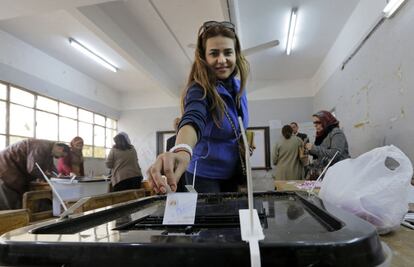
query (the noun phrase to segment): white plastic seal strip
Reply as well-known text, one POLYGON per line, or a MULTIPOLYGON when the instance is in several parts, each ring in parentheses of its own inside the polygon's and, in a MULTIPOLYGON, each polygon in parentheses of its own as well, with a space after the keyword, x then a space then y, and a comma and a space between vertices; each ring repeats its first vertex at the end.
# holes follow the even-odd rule
POLYGON ((195 166, 193 176, 193 180, 192 185, 185 185, 185 186, 188 191, 188 192, 193 193, 197 193, 197 191, 195 189, 195 182, 196 176, 197 166, 197 162, 199 161, 195 161, 195 166))
POLYGON ((336 151, 336 153, 334 155, 325 167, 321 174, 319 176, 316 180, 312 186, 308 191, 308 195, 314 194, 314 192, 313 192, 316 185, 317 183, 318 185, 321 181, 321 179, 324 174, 328 168, 331 164, 333 160, 334 160, 336 156, 339 152, 340 151, 336 151))
POLYGON ((50 180, 46 175, 38 164, 37 161, 35 164, 36 166, 39 170, 44 178, 50 186, 51 187, 53 192, 57 197, 59 201, 62 205, 65 211, 68 209, 61 197, 54 186, 50 180))
POLYGON ((263 240, 264 238, 263 230, 258 215, 257 210, 253 209, 253 188, 251 170, 250 161, 250 157, 249 148, 245 131, 241 117, 238 117, 240 127, 245 148, 245 162, 247 179, 248 199, 248 209, 240 209, 239 211, 240 227, 242 240, 249 243, 251 264, 252 267, 260 267, 261 265, 259 242, 259 240, 263 240))

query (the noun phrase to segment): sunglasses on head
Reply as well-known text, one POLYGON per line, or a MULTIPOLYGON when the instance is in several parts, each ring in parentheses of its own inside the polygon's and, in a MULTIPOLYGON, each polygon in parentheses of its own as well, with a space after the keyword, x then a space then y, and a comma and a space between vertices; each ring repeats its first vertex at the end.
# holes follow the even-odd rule
POLYGON ((206 23, 205 21, 200 29, 200 35, 206 31, 210 28, 216 26, 221 26, 231 30, 234 32, 235 32, 235 28, 234 24, 228 21, 224 21, 220 22, 216 21, 207 21, 206 23))

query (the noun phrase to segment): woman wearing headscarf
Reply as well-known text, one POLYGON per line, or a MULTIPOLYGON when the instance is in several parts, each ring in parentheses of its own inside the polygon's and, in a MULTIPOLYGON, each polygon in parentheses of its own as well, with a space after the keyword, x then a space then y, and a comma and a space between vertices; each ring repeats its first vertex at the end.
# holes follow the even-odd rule
POLYGON ((121 191, 131 189, 137 189, 141 187, 142 176, 141 169, 139 165, 138 160, 137 153, 128 136, 125 132, 119 132, 114 138, 115 144, 111 150, 106 160, 106 166, 112 170, 112 176, 111 180, 113 188, 113 191, 121 191))
POLYGON ((78 136, 73 138, 70 144, 70 152, 64 157, 59 159, 57 165, 57 169, 60 175, 68 176, 73 174, 77 176, 84 176, 84 161, 82 151, 84 143, 83 139, 78 136))
POLYGON ((338 152, 331 164, 331 166, 336 163, 340 161, 345 159, 350 158, 348 148, 348 144, 344 133, 339 127, 339 122, 330 112, 322 110, 318 112, 313 115, 313 123, 315 127, 316 133, 316 138, 314 144, 308 143, 305 145, 310 155, 312 155, 314 160, 313 165, 321 172, 335 154, 337 152, 338 152))

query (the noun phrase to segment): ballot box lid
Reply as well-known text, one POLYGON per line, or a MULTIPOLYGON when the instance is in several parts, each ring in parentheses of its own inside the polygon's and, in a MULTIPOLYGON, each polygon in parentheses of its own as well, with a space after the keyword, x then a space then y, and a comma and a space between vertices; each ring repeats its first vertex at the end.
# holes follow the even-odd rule
MULTIPOLYGON (((3 235, 0 241, 0 263, 18 265, 44 265, 49 264, 109 266, 122 265, 163 266, 250 266, 249 244, 241 239, 238 210, 247 208, 247 195, 240 193, 223 193, 219 194, 199 194, 194 225, 162 225, 166 196, 153 196, 103 209, 92 211, 63 221, 53 221, 16 230, 3 235)), ((376 266, 384 262, 384 254, 376 230, 372 225, 349 213, 324 202, 317 197, 298 192, 259 192, 254 194, 254 206, 258 213, 265 237, 259 243, 262 266, 376 266)))

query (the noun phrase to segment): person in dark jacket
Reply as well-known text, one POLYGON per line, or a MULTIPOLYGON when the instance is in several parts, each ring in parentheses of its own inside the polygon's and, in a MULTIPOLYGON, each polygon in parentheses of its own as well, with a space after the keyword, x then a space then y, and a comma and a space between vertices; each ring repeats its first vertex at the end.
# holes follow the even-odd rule
POLYGON ((294 135, 300 138, 304 143, 305 144, 309 142, 309 139, 307 135, 308 134, 302 133, 299 132, 299 127, 297 123, 295 122, 291 122, 290 125, 293 131, 293 135, 294 135))
POLYGON ((54 165, 53 158, 60 158, 65 156, 69 153, 70 149, 66 144, 46 140, 28 139, 16 143, 9 146, 0 152, 0 210, 11 209, 18 209, 22 207, 22 197, 25 192, 29 190, 29 183, 39 178, 44 178, 36 166, 36 162, 40 166, 45 173, 49 174, 56 169, 54 165))
POLYGON ((196 175, 195 188, 198 192, 214 192, 237 191, 237 180, 233 177, 239 173, 239 168, 245 168, 243 160, 244 156, 239 148, 239 143, 241 132, 238 117, 242 118, 244 128, 248 127, 248 111, 245 87, 249 69, 248 62, 241 53, 240 43, 233 24, 229 22, 222 22, 210 21, 204 23, 199 29, 194 61, 181 102, 183 114, 179 127, 175 146, 168 152, 159 155, 148 171, 149 179, 156 193, 167 193, 166 181, 174 192, 181 175, 186 171, 187 184, 192 184, 193 176, 196 175))

